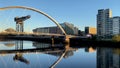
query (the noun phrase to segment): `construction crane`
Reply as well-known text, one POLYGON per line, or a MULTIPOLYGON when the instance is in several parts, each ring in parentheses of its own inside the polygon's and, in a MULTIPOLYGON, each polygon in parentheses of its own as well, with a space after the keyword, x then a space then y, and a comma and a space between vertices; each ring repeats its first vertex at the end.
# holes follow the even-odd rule
POLYGON ((24 32, 24 21, 30 18, 32 16, 28 15, 27 16, 19 17, 15 17, 14 20, 16 23, 16 31, 19 32, 24 32))

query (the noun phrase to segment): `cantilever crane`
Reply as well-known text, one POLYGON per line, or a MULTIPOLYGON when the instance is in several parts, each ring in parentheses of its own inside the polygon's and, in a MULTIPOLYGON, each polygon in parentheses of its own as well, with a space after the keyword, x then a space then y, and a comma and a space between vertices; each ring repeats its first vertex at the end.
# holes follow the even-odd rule
POLYGON ((15 17, 14 20, 16 23, 16 31, 19 32, 24 32, 24 25, 23 21, 24 21, 30 18, 30 15, 26 15, 28 16, 19 17, 15 17))

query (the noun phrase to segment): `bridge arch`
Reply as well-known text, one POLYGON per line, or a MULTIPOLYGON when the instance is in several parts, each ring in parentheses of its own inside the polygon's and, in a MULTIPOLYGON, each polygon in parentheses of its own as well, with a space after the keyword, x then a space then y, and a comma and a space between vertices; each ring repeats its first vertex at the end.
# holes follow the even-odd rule
POLYGON ((58 26, 63 33, 64 35, 68 35, 66 33, 60 24, 53 18, 49 15, 42 11, 31 7, 21 6, 7 6, 9 7, 4 7, 0 8, 0 10, 15 9, 17 8, 24 9, 31 10, 39 13, 47 17, 48 18, 58 26))

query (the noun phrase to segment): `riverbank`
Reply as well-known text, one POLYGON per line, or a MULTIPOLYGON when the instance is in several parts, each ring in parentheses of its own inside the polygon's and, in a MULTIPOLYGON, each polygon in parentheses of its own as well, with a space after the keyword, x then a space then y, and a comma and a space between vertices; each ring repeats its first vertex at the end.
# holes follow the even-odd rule
POLYGON ((73 45, 71 46, 75 45, 79 46, 77 45, 82 46, 93 46, 106 47, 120 47, 120 42, 109 40, 97 40, 93 39, 95 40, 91 39, 86 39, 74 38, 70 38, 70 45, 73 45))

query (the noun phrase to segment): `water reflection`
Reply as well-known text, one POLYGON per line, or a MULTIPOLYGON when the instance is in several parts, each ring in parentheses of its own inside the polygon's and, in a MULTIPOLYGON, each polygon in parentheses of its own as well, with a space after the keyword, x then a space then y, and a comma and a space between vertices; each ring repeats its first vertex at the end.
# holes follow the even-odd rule
MULTIPOLYGON (((70 45, 65 45, 65 48, 59 57, 50 67, 50 68, 54 68, 62 59, 63 58, 68 58, 69 56, 73 56, 73 51, 75 51, 79 49, 77 48, 71 48, 70 45)), ((56 55, 55 53, 54 55, 56 55)), ((59 54, 60 54, 60 53, 59 52, 59 54)))
MULTIPOLYGON (((59 67, 61 65, 61 67, 60 68, 62 67, 62 68, 67 66, 62 66, 63 64, 66 65, 64 61, 66 60, 68 61, 68 59, 70 60, 70 59, 72 59, 73 62, 75 60, 77 62, 73 63, 70 65, 71 62, 65 62, 70 64, 68 64, 69 65, 68 68, 70 68, 72 66, 76 68, 75 66, 78 65, 79 67, 78 68, 82 67, 81 68, 86 68, 86 67, 83 67, 82 65, 79 65, 80 64, 80 61, 81 61, 81 63, 87 61, 87 62, 91 60, 91 63, 90 62, 87 68, 90 68, 89 66, 91 66, 91 68, 120 68, 120 49, 119 48, 108 48, 108 47, 91 47, 90 45, 89 47, 84 47, 83 46, 81 47, 79 44, 78 46, 74 46, 74 45, 71 46, 71 45, 65 45, 60 43, 60 44, 47 44, 47 43, 39 43, 39 42, 34 42, 32 41, 32 42, 28 42, 28 41, 20 41, 18 40, 18 41, 4 41, 4 42, 0 42, 0 54, 3 55, 3 56, 5 59, 4 59, 5 61, 4 62, 6 62, 7 65, 8 65, 8 67, 11 65, 10 63, 12 63, 12 65, 16 62, 19 63, 22 67, 20 67, 19 66, 17 68, 23 68, 26 65, 26 66, 31 66, 34 67, 35 65, 33 65, 38 63, 38 65, 37 66, 40 64, 40 62, 42 63, 45 63, 43 64, 44 66, 42 68, 48 68, 49 67, 49 68, 55 68, 55 67, 59 67), (91 55, 93 55, 93 52, 95 55, 94 55, 95 57, 94 57, 95 58, 95 61, 97 61, 97 62, 95 62, 96 64, 94 64, 94 66, 91 66, 93 62, 92 61, 94 61, 93 59, 91 60, 90 56, 91 57, 91 55), (50 57, 53 56, 52 59, 51 59, 52 61, 45 60, 46 58, 45 58, 46 56, 50 56, 50 57), (83 58, 82 54, 85 54, 85 56, 84 57, 88 56, 88 57, 83 59, 83 60, 79 60, 80 58, 83 58), (34 57, 34 55, 37 55, 37 57, 39 57, 39 59, 37 59, 36 57, 34 57), (72 59, 73 57, 76 57, 76 56, 79 57, 79 59, 77 58, 72 59), (83 51, 79 49, 83 49, 84 52, 80 53, 80 51, 83 51), (6 45, 8 48, 11 48, 11 49, 6 49, 6 45), (43 57, 42 58, 38 56, 40 56, 42 55, 43 57), (47 62, 51 62, 51 63, 49 63, 49 64, 47 62), (5 46, 4 48, 1 47, 5 46), (6 62, 7 60, 9 63, 6 62), (11 59, 12 61, 9 61, 11 59), (47 67, 47 64, 48 64, 48 67, 47 67), (95 53, 96 51, 97 53, 95 53), (78 53, 80 53, 79 55, 78 53), (82 57, 80 57, 81 55, 82 57), (8 60, 7 58, 9 58, 8 60), (43 59, 43 61, 41 59, 43 59), (40 61, 39 63, 38 61, 40 61), (44 64, 46 64, 45 66, 44 64), (96 67, 94 67, 96 65, 96 67), (77 53, 77 56, 76 53, 77 53), (77 52, 79 52, 77 53, 77 52), (6 54, 6 56, 5 55, 6 54), (11 56, 11 55, 13 55, 11 56), (28 56, 28 55, 30 55, 28 56), (6 57, 8 57, 6 58, 6 57), (55 59, 53 60, 53 59, 55 59), (45 61, 47 61, 45 62, 45 61), (22 63, 24 63, 22 64, 22 63), (12 48, 11 47, 12 47, 12 48), (2 49, 1 48, 2 48, 2 49), (27 55, 27 56, 26 55, 27 55), (44 56, 43 55, 44 55, 44 56), (10 57, 9 57, 10 56, 10 57), (71 58, 72 57, 72 58, 71 58), (41 58, 41 59, 40 59, 41 58), (91 64, 91 65, 90 64, 91 64), (22 66, 23 65, 23 66, 22 66)), ((1 60, 1 56, 0 56, 0 60, 1 60)), ((35 67, 35 68, 39 68, 39 67, 35 67)), ((1 68, 2 66, 0 66, 1 68)), ((85 64, 82 64, 85 65, 85 64)), ((10 66, 13 67, 13 66, 10 66)), ((3 61, 3 59, 2 60, 3 61)), ((93 57, 93 56, 92 56, 93 57)), ((1 64, 0 64, 1 65, 1 64)), ((15 66, 15 65, 14 65, 15 66)), ((4 68, 4 67, 3 67, 4 68)))
POLYGON ((97 48, 97 68, 120 68, 120 49, 118 48, 97 48))
POLYGON ((73 56, 73 51, 75 51, 79 49, 77 48, 73 48, 69 46, 71 45, 66 44, 68 45, 58 44, 51 44, 53 45, 49 44, 46 44, 35 42, 34 41, 33 46, 34 46, 38 48, 49 48, 49 51, 46 53, 48 54, 56 56, 60 56, 59 57, 50 67, 50 68, 54 68, 63 58, 68 58, 69 56, 73 56), (50 52, 53 51, 55 52, 50 52), (62 47, 62 48, 61 49, 61 47, 62 47))
POLYGON ((14 48, 10 50, 5 50, 7 49, 3 50, 0 50, 0 53, 9 54, 14 54, 13 59, 15 62, 18 61, 28 64, 30 64, 30 61, 26 58, 24 56, 25 54, 30 53, 37 53, 41 54, 42 53, 50 55, 57 56, 58 58, 58 59, 48 67, 53 68, 63 59, 61 58, 67 58, 71 56, 73 56, 74 52, 72 52, 78 50, 78 48, 73 48, 68 45, 64 45, 60 43, 61 44, 51 44, 53 45, 49 44, 36 42, 33 42, 33 46, 32 44, 33 48, 31 49, 26 49, 22 46, 24 46, 23 41, 15 41, 15 43, 13 44, 10 42, 6 44, 3 45, 7 46, 5 45, 13 47, 14 45, 15 49, 14 48))
POLYGON ((29 64, 29 61, 25 58, 23 57, 23 53, 16 53, 14 57, 13 58, 14 61, 18 61, 23 62, 27 64, 29 64))
POLYGON ((15 48, 17 50, 22 50, 23 48, 23 40, 19 40, 14 42, 16 43, 15 48))
POLYGON ((4 43, 4 45, 8 47, 12 47, 15 46, 15 43, 4 43))
POLYGON ((94 47, 85 47, 85 52, 95 52, 96 50, 96 48, 94 47))
MULTIPOLYGON (((23 57, 23 53, 15 52, 15 56, 13 58, 14 61, 19 61, 24 63, 29 64, 29 61, 25 58, 23 57)), ((23 50, 23 40, 19 40, 15 41, 16 46, 15 44, 15 50, 23 50)))

